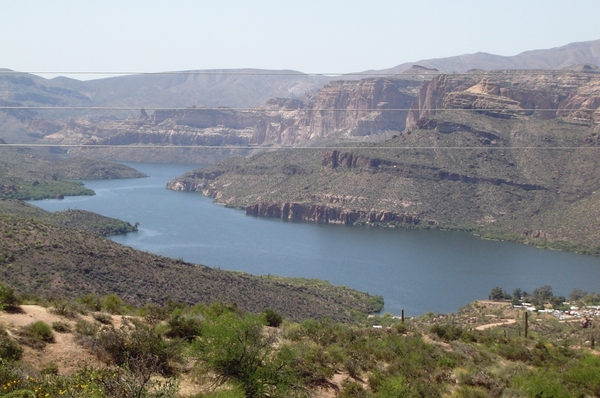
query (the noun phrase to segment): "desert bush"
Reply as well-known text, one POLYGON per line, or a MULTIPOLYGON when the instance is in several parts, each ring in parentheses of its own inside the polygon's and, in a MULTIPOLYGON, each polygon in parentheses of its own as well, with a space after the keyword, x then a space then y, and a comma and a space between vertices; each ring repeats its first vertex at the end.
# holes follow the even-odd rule
POLYGON ((214 374, 213 384, 220 385, 229 382, 243 390, 247 397, 259 397, 263 396, 280 397, 294 396, 294 391, 302 388, 298 383, 297 373, 293 368, 294 354, 293 350, 286 346, 275 350, 271 336, 263 333, 263 324, 259 317, 252 315, 247 315, 243 317, 231 312, 226 312, 212 321, 208 321, 204 326, 201 338, 193 344, 198 358, 197 365, 205 375, 214 374))
POLYGON ((103 298, 101 306, 105 311, 111 314, 120 315, 124 315, 126 312, 125 304, 123 300, 118 296, 114 294, 112 294, 103 298))
POLYGON ((0 329, 0 363, 7 361, 16 361, 20 360, 22 356, 23 350, 20 345, 10 338, 4 329, 0 329))
POLYGON ((52 329, 57 332, 60 333, 67 333, 71 332, 71 327, 68 323, 60 321, 58 321, 52 323, 52 329))
POLYGON ((99 329, 99 327, 97 324, 83 320, 78 320, 75 326, 75 332, 80 335, 82 336, 86 336, 91 337, 95 336, 99 329))
POLYGON ((236 304, 227 304, 220 302, 210 303, 210 306, 206 309, 205 314, 207 318, 212 319, 216 319, 222 315, 228 313, 237 314, 241 314, 236 304))
POLYGON ((0 310, 11 311, 11 308, 18 306, 20 304, 20 300, 15 293, 13 289, 0 283, 0 310))
POLYGON ((40 374, 45 375, 57 375, 58 373, 58 366, 57 364, 53 362, 49 362, 44 365, 40 371, 40 374))
POLYGON ((169 319, 168 324, 169 329, 166 334, 167 337, 174 338, 179 338, 187 341, 191 341, 201 335, 203 320, 199 315, 182 315, 180 311, 175 311, 175 314, 169 319))
POLYGON ((49 325, 42 321, 37 321, 21 328, 18 333, 20 338, 21 343, 33 347, 31 348, 42 349, 45 347, 46 343, 50 343, 54 342, 54 338, 53 334, 52 329, 49 325))
POLYGON ((147 303, 145 306, 140 309, 139 313, 147 322, 151 324, 155 324, 168 318, 168 311, 165 307, 161 306, 151 303, 147 303))
POLYGON ((517 361, 528 362, 532 360, 532 355, 530 351, 526 346, 524 341, 519 341, 511 340, 504 344, 499 344, 497 347, 497 354, 509 360, 513 361, 517 361))
POLYGON ((559 375, 552 371, 546 369, 542 371, 531 371, 526 374, 518 375, 512 380, 513 388, 519 392, 519 396, 532 397, 532 398, 539 397, 566 398, 574 396, 567 385, 563 381, 559 375))
POLYGON ((447 342, 460 339, 463 335, 463 330, 460 328, 453 325, 448 325, 450 324, 445 325, 435 324, 430 328, 430 332, 434 334, 441 339, 447 342))
POLYGON ((79 304, 80 303, 89 311, 97 312, 102 310, 102 304, 100 299, 97 295, 90 293, 78 299, 79 304))
POLYGON ((347 379, 342 382, 341 389, 338 395, 339 398, 366 398, 369 396, 368 392, 364 389, 362 385, 356 382, 347 379))
POLYGON ((244 398, 246 397, 243 391, 244 390, 242 390, 238 388, 233 389, 221 390, 210 393, 203 395, 202 394, 202 398, 244 398))
POLYGON ((333 376, 335 372, 332 366, 333 360, 327 351, 322 349, 313 343, 306 342, 302 342, 285 346, 285 349, 290 350, 293 360, 291 365, 296 378, 304 384, 314 386, 323 386, 328 384, 329 379, 333 376))
POLYGON ((127 365, 133 373, 144 373, 149 370, 165 375, 172 374, 171 361, 179 361, 179 345, 174 342, 168 342, 150 326, 136 320, 125 321, 120 329, 110 328, 104 328, 99 331, 96 340, 96 351, 100 358, 119 366, 127 365))
POLYGON ((450 395, 451 398, 486 398, 490 396, 487 391, 479 387, 475 387, 466 385, 462 385, 450 395))
POLYGON ((279 327, 281 324, 283 320, 282 316, 274 311, 270 309, 267 309, 261 314, 261 318, 267 326, 274 327, 279 327))
POLYGON ((111 325, 112 323, 112 318, 110 314, 99 312, 94 312, 93 314, 92 312, 92 317, 97 321, 105 325, 111 325))
POLYGON ((71 302, 64 300, 53 300, 52 303, 52 307, 51 312, 57 315, 63 316, 69 318, 76 318, 78 315, 78 311, 76 306, 71 302))
POLYGON ((596 396, 595 397, 600 396, 600 358, 594 355, 588 355, 575 363, 568 370, 564 376, 565 381, 566 381, 572 385, 585 387, 584 388, 580 395, 596 396))
POLYGON ((414 391, 403 376, 394 376, 386 379, 381 382, 375 394, 374 393, 375 397, 382 398, 392 398, 399 397, 413 398, 421 397, 417 391, 414 391))

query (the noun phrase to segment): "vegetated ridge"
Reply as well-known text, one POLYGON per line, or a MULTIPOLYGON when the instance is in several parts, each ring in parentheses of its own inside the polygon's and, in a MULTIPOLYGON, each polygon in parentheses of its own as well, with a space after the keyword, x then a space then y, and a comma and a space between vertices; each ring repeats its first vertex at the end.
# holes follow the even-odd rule
POLYGON ((247 274, 224 271, 135 250, 87 232, 63 227, 29 218, 0 215, 0 271, 2 280, 22 293, 53 297, 74 298, 90 293, 101 295, 116 294, 132 304, 143 305, 148 302, 163 304, 169 300, 188 304, 221 302, 234 303, 242 310, 257 313, 270 308, 292 319, 316 318, 329 317, 336 320, 352 320, 353 312, 366 313, 380 310, 382 305, 381 297, 368 295, 345 287, 336 287, 324 282, 253 276, 247 274))
POLYGON ((138 231, 136 222, 135 226, 128 222, 100 215, 89 211, 73 209, 55 212, 49 212, 42 209, 19 200, 11 199, 0 199, 0 214, 34 219, 50 223, 57 225, 81 230, 97 234, 103 236, 108 236, 121 234, 138 231))
POLYGON ((260 154, 247 159, 229 159, 209 168, 192 171, 168 183, 169 189, 199 191, 226 205, 245 209, 248 214, 321 222, 358 223, 463 229, 502 238, 600 255, 599 200, 600 180, 598 151, 600 147, 600 74, 595 72, 561 71, 507 71, 494 74, 439 75, 422 84, 406 120, 407 130, 382 143, 356 145, 327 149, 290 149, 260 154))
POLYGON ((73 180, 87 180, 147 177, 146 175, 128 166, 109 162, 78 157, 74 158, 65 158, 47 151, 25 148, 0 147, 0 199, 40 200, 38 199, 59 198, 64 196, 93 195, 93 191, 84 187, 81 183, 73 180))

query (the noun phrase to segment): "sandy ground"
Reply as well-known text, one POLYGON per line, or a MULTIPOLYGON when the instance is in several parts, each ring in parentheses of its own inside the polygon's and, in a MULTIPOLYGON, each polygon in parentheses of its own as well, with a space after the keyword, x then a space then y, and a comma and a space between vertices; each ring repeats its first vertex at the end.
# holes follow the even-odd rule
MULTIPOLYGON (((23 345, 24 350, 22 362, 27 364, 38 370, 51 363, 57 364, 59 374, 71 374, 77 371, 82 365, 87 364, 94 366, 101 366, 102 364, 94 355, 79 346, 75 341, 73 333, 58 333, 54 331, 55 342, 49 344, 42 350, 37 350, 23 345)), ((0 323, 12 337, 16 337, 18 329, 33 322, 42 321, 50 325, 54 322, 64 322, 70 324, 73 330, 76 321, 50 313, 47 308, 33 305, 21 305, 23 313, 15 314, 11 314, 0 312, 0 323)))
POLYGON ((493 328, 499 326, 508 325, 516 323, 516 319, 508 319, 501 322, 494 323, 477 326, 475 329, 478 330, 485 330, 493 328))

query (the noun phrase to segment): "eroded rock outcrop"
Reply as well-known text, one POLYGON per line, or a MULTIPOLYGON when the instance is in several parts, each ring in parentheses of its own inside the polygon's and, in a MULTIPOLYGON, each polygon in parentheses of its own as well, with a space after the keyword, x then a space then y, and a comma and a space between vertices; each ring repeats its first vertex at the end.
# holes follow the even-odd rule
POLYGON ((48 140, 58 143, 71 143, 83 141, 88 144, 115 145, 149 144, 156 145, 195 145, 212 146, 235 145, 294 145, 318 138, 333 137, 356 138, 392 130, 404 131, 409 106, 414 100, 420 80, 375 78, 355 81, 335 81, 303 99, 275 98, 268 101, 264 106, 248 110, 237 110, 225 108, 196 108, 156 110, 151 116, 143 109, 139 118, 116 121, 77 119, 66 123, 61 127, 44 128, 41 132, 48 140))
POLYGON ((322 162, 322 166, 332 169, 338 168, 359 169, 363 171, 378 172, 378 171, 392 173, 399 177, 408 178, 423 179, 433 181, 442 181, 446 180, 472 184, 506 185, 522 189, 526 191, 535 190, 548 190, 544 186, 533 184, 521 183, 502 178, 488 178, 468 175, 444 170, 438 167, 400 163, 382 159, 372 158, 362 155, 357 155, 350 152, 334 150, 324 153, 322 162))
POLYGON ((286 202, 282 204, 272 203, 261 203, 250 205, 245 208, 246 214, 254 216, 306 221, 321 223, 353 224, 358 223, 363 223, 374 224, 378 223, 389 224, 394 223, 410 225, 418 225, 421 221, 418 217, 408 214, 399 214, 388 211, 374 211, 354 210, 315 204, 306 204, 286 202))
POLYGON ((440 75, 422 83, 416 100, 411 106, 406 125, 408 129, 418 128, 419 120, 429 118, 445 109, 471 109, 488 116, 500 118, 511 118, 523 115, 531 116, 543 120, 562 118, 591 125, 600 125, 600 73, 593 71, 584 72, 570 71, 500 71, 495 73, 482 72, 460 75, 440 75))

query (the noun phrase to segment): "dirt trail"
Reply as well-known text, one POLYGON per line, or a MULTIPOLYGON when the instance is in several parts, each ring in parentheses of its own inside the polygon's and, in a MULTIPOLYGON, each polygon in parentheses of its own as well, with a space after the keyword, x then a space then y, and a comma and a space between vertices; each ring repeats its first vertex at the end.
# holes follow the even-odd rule
POLYGON ((501 322, 488 324, 482 325, 475 327, 475 330, 485 330, 504 325, 508 325, 516 323, 516 319, 507 319, 509 320, 504 320, 501 322))

